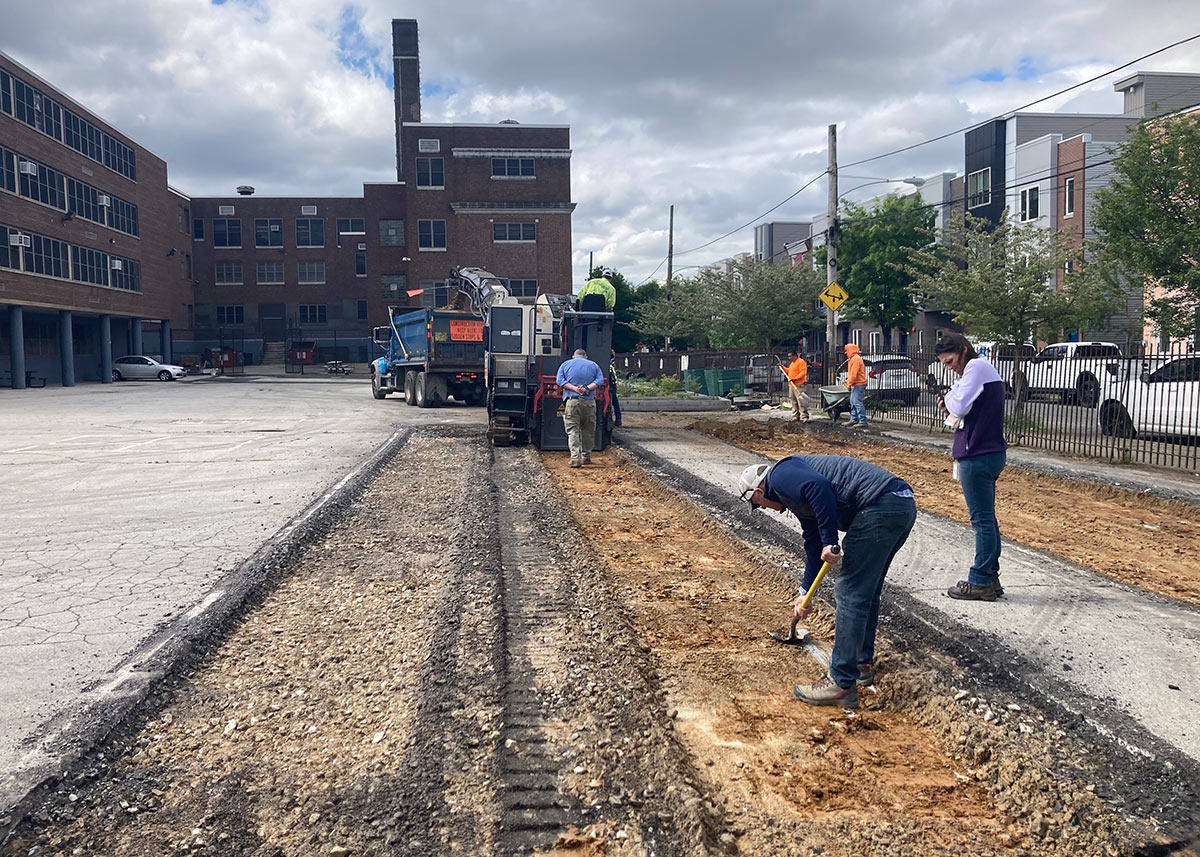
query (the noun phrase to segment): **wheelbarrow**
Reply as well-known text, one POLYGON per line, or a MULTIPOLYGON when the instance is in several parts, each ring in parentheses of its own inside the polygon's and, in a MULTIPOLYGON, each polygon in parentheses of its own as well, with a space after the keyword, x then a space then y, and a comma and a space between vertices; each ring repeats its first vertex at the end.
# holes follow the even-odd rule
POLYGON ((819 388, 821 407, 832 421, 836 421, 841 413, 848 413, 850 409, 850 392, 846 387, 838 385, 824 386, 819 388))

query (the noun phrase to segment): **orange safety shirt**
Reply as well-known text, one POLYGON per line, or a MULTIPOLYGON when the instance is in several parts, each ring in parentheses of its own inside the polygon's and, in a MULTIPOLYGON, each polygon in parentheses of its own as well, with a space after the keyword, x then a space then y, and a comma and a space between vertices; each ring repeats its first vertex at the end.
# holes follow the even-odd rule
POLYGON ((864 362, 859 354, 859 348, 852 344, 847 344, 846 349, 848 358, 846 386, 851 387, 865 385, 868 383, 864 362))
POLYGON ((807 363, 802 357, 798 357, 786 367, 785 372, 792 386, 799 387, 807 383, 807 363))

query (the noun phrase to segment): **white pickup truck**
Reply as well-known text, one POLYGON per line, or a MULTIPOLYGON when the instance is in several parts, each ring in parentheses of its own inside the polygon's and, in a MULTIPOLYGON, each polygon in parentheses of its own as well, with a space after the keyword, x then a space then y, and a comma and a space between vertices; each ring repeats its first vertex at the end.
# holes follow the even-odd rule
POLYGON ((1065 342, 1048 345, 1014 374, 1012 385, 1015 397, 1023 401, 1034 395, 1047 394, 1058 396, 1064 404, 1072 402, 1087 408, 1095 408, 1100 400, 1101 380, 1106 376, 1107 366, 1125 360, 1120 347, 1112 342, 1065 342))

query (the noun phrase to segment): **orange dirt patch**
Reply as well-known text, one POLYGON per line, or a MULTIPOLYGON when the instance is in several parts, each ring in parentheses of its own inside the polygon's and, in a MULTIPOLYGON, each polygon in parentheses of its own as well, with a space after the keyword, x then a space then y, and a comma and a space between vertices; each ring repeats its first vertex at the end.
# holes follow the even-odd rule
MULTIPOLYGON (((989 853, 1015 846, 1022 838, 986 792, 940 746, 930 731, 894 706, 881 707, 873 692, 863 692, 863 707, 857 712, 805 706, 792 699, 792 684, 817 680, 824 670, 800 648, 782 648, 764 633, 789 621, 794 588, 717 525, 636 470, 620 464, 615 453, 595 454, 596 465, 568 471, 565 457, 546 456, 546 466, 564 491, 568 505, 626 598, 634 628, 648 647, 674 713, 676 727, 709 793, 730 813, 744 819, 737 844, 742 854, 808 853, 801 845, 820 846, 829 854, 868 854, 869 831, 887 829, 889 842, 909 846, 887 853, 989 853)), ((808 627, 826 641, 832 640, 832 617, 818 614, 808 627)))
MULTIPOLYGON (((1002 535, 1129 584, 1200 605, 1200 509, 1190 504, 1160 499, 1115 487, 1088 484, 1009 466, 998 481, 996 507, 1002 535)), ((952 480, 949 455, 858 436, 840 437, 776 421, 741 420, 737 422, 701 421, 693 427, 722 440, 776 459, 794 453, 852 455, 886 467, 912 484, 919 508, 969 524, 965 502, 958 484, 952 480)))

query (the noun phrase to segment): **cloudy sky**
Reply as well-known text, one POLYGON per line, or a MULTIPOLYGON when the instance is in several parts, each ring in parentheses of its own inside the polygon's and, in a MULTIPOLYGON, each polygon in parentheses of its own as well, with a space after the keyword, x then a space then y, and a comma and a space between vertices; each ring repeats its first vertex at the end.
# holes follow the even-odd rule
MULTIPOLYGON (((826 126, 838 123, 840 163, 864 159, 962 128, 1082 81, 1200 31, 1200 4, 1193 0, 987 0, 792 0, 673 0, 414 0, 410 2, 301 0, 0 0, 0 49, 167 160, 172 185, 191 195, 228 195, 237 184, 253 184, 261 195, 360 195, 362 182, 395 180, 390 31, 393 16, 419 20, 424 121, 570 124, 573 152, 575 285, 584 277, 589 253, 622 271, 634 283, 665 273, 669 205, 675 204, 676 270, 754 249, 752 226, 708 243, 757 218, 826 169, 826 126)), ((1119 112, 1122 104, 1111 83, 1134 70, 1200 71, 1199 39, 1036 107, 1045 111, 1119 112)), ((841 190, 877 179, 962 170, 962 134, 938 143, 841 171, 841 190)), ((765 218, 806 221, 826 208, 823 179, 765 218)), ((889 188, 878 182, 849 196, 862 201, 889 188)))

